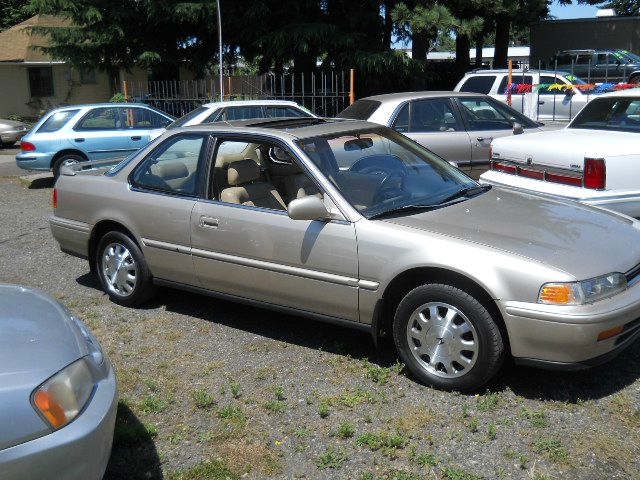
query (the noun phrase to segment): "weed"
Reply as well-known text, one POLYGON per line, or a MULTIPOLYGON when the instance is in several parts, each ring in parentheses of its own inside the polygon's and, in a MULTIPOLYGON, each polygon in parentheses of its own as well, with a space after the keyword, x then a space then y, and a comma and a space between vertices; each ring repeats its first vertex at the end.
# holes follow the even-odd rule
POLYGON ((204 461, 186 470, 172 472, 167 476, 167 480, 235 480, 240 478, 237 474, 233 474, 225 462, 221 460, 214 460, 212 461, 204 461))
POLYGON ((179 444, 183 441, 185 437, 182 433, 174 432, 168 436, 168 440, 171 445, 175 445, 179 444))
POLYGON ((443 471, 443 478, 447 480, 482 480, 482 477, 472 474, 458 468, 446 467, 443 471))
POLYGON ((125 446, 131 446, 140 445, 149 442, 158 435, 158 431, 154 424, 144 424, 138 423, 132 424, 121 421, 119 418, 115 425, 114 436, 114 445, 125 446))
POLYGON ((468 426, 469 431, 472 433, 476 433, 478 430, 479 422, 477 418, 475 417, 473 417, 469 422, 467 426, 468 426))
POLYGON ((280 401, 282 401, 286 399, 284 388, 282 385, 277 385, 274 389, 274 394, 276 399, 280 401))
POLYGON ((335 436, 345 439, 353 437, 355 433, 355 431, 354 426, 347 422, 342 422, 339 426, 335 433, 335 436))
POLYGON ((505 449, 503 452, 504 457, 510 460, 516 458, 517 454, 518 453, 514 450, 510 448, 505 449))
POLYGON ((269 401, 264 404, 264 408, 271 413, 282 413, 286 411, 286 403, 282 401, 276 400, 273 400, 269 401))
POLYGON ((373 420, 371 414, 367 412, 363 414, 363 421, 366 423, 372 423, 373 420))
POLYGON ((462 418, 468 418, 469 416, 469 407, 466 403, 462 405, 462 418))
POLYGON ((151 392, 157 392, 158 390, 158 385, 156 381, 152 379, 144 379, 143 382, 151 392))
POLYGON ((229 381, 231 392, 232 395, 234 399, 238 399, 241 395, 241 391, 239 382, 232 378, 230 378, 229 381))
POLYGON ((528 468, 528 464, 530 460, 528 456, 525 454, 519 454, 518 457, 520 469, 525 470, 528 468))
POLYGON ((540 428, 546 428, 549 424, 545 412, 541 410, 531 410, 526 407, 522 407, 521 413, 524 418, 528 419, 532 426, 540 428))
POLYGON ((214 397, 208 393, 205 389, 199 389, 191 391, 191 396, 197 408, 204 409, 208 409, 212 407, 216 403, 214 397))
POLYGON ((363 359, 362 362, 363 366, 365 369, 365 376, 370 379, 375 383, 382 384, 386 384, 389 378, 391 372, 390 368, 381 367, 370 363, 367 359, 363 359))
POLYGON ((488 426, 488 428, 487 435, 490 440, 495 440, 497 437, 497 432, 495 424, 491 423, 488 426))
POLYGON ((318 413, 321 418, 325 418, 329 416, 330 410, 330 408, 328 402, 324 401, 319 404, 318 409, 318 413))
POLYGON ((375 402, 373 395, 369 391, 359 388, 351 389, 346 391, 341 395, 340 399, 340 403, 350 408, 352 408, 358 405, 363 403, 367 403, 371 404, 375 402))
POLYGON ((551 461, 559 463, 565 462, 568 458, 568 452, 559 439, 547 437, 538 437, 533 444, 533 450, 538 453, 547 455, 551 461))
POLYGON ((409 441, 408 437, 399 433, 391 435, 385 432, 379 433, 366 433, 359 436, 356 440, 356 444, 360 446, 365 446, 373 451, 378 450, 382 450, 383 454, 387 455, 395 458, 397 449, 402 449, 407 445, 409 441))
POLYGON ((295 429, 293 433, 297 438, 304 438, 309 436, 310 432, 308 428, 304 427, 300 427, 296 429, 295 429))
POLYGON ((160 413, 166 410, 168 406, 168 402, 154 395, 149 395, 142 400, 139 405, 140 410, 145 414, 154 413, 160 413))
POLYGON ((235 424, 241 426, 245 424, 247 419, 245 414, 243 410, 238 406, 232 405, 228 405, 217 410, 217 414, 218 418, 222 419, 235 424))
POLYGON ((340 468, 345 461, 349 459, 345 449, 336 449, 330 446, 325 452, 319 455, 316 464, 318 469, 322 470, 330 468, 331 469, 336 469, 340 468))
POLYGON ((415 455, 414 462, 418 465, 422 467, 426 467, 428 466, 433 467, 437 465, 438 461, 436 457, 432 454, 427 452, 423 452, 415 455))
POLYGON ((482 412, 493 411, 497 408, 499 401, 499 397, 498 393, 492 393, 487 390, 484 395, 479 397, 477 406, 478 410, 482 412))

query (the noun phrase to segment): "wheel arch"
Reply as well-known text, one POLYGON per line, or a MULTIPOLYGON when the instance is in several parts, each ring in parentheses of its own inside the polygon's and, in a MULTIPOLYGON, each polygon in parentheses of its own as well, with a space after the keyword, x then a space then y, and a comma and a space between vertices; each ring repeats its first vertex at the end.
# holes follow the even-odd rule
POLYGON ((88 160, 88 159, 87 155, 83 152, 79 150, 75 149, 65 149, 56 153, 53 157, 50 163, 50 168, 53 168, 54 165, 57 160, 62 156, 71 154, 80 156, 86 160, 88 160))
POLYGON ((382 298, 382 307, 378 314, 378 318, 374 319, 374 338, 389 336, 397 307, 406 294, 415 288, 426 283, 444 283, 457 287, 474 296, 489 312, 496 322, 503 337, 506 352, 510 351, 507 328, 501 313, 494 299, 485 288, 476 281, 461 273, 438 267, 417 267, 405 271, 399 274, 389 282, 384 291, 382 298))
POLYGON ((91 272, 95 274, 95 263, 94 261, 98 244, 101 238, 109 231, 117 231, 126 235, 142 250, 140 243, 132 231, 122 224, 113 220, 101 220, 94 225, 89 238, 88 249, 88 256, 91 272))

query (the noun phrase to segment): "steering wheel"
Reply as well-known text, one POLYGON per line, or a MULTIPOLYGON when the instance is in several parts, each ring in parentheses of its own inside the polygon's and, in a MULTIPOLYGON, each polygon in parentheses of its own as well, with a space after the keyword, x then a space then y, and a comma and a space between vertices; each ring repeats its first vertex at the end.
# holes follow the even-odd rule
MULTIPOLYGON (((392 179, 398 177, 400 185, 400 190, 402 190, 402 186, 404 182, 405 172, 395 170, 390 172, 385 172, 386 174, 385 178, 383 179, 375 193, 373 198, 373 202, 377 203, 381 202, 385 200, 384 195, 388 185, 392 179)), ((379 167, 371 167, 375 168, 379 169, 379 167)))

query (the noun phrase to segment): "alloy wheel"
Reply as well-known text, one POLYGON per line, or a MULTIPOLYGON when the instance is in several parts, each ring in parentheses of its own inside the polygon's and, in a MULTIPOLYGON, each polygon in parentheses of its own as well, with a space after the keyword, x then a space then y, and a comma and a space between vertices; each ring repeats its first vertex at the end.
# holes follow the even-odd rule
POLYGON ((124 245, 115 242, 109 244, 103 251, 101 262, 102 274, 108 289, 113 293, 125 297, 131 295, 136 287, 137 279, 137 267, 136 262, 131 253, 124 245))

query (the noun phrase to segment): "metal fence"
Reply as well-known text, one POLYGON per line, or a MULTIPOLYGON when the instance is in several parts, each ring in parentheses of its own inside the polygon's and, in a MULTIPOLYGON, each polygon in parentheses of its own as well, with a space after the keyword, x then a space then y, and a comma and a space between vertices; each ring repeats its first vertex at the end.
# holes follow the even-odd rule
MULTIPOLYGON (((222 86, 223 100, 277 99, 294 101, 321 116, 333 117, 349 105, 350 84, 349 77, 345 72, 330 71, 294 74, 233 75, 223 77, 222 86)), ((155 81, 133 81, 123 82, 123 91, 128 101, 145 103, 177 117, 181 116, 203 104, 220 100, 220 80, 214 76, 197 80, 155 81)))

